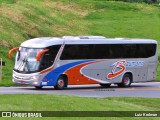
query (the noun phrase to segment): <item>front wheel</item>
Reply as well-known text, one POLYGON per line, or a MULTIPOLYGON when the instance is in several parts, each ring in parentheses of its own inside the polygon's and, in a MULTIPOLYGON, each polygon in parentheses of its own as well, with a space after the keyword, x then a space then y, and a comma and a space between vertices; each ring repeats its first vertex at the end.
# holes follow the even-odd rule
POLYGON ((56 90, 60 90, 64 89, 66 85, 66 81, 64 77, 62 76, 60 76, 57 81, 57 82, 56 86, 54 86, 56 90))
POLYGON ((125 74, 122 79, 122 82, 118 84, 118 87, 130 87, 132 80, 131 75, 127 74, 125 74))

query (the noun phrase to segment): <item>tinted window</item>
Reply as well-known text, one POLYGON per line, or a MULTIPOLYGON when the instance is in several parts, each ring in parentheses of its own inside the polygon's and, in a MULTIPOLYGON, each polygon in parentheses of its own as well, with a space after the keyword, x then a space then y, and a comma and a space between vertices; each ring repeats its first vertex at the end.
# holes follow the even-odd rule
POLYGON ((56 46, 47 47, 49 48, 46 48, 50 50, 44 54, 41 60, 40 70, 43 70, 51 66, 52 65, 53 65, 55 58, 59 50, 60 46, 61 45, 54 45, 56 46))
POLYGON ((154 55, 155 55, 156 49, 156 44, 139 44, 135 45, 137 46, 136 52, 136 56, 134 57, 139 58, 145 58, 150 57, 154 55))
POLYGON ((136 54, 136 45, 132 44, 126 44, 124 45, 123 46, 123 52, 124 50, 123 58, 135 58, 136 54))
POLYGON ((64 60, 75 59, 106 59, 123 58, 145 58, 150 57, 154 55, 155 55, 156 48, 156 44, 95 44, 91 44, 89 45, 66 45, 63 51, 60 59, 64 60))

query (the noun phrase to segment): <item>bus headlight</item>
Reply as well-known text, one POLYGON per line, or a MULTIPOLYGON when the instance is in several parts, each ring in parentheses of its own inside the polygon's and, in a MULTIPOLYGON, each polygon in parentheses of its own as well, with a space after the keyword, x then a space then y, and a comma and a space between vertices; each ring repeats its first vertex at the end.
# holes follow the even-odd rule
POLYGON ((38 83, 39 82, 34 82, 34 85, 37 85, 38 83))
POLYGON ((31 80, 36 80, 40 77, 38 76, 35 76, 31 77, 31 80))

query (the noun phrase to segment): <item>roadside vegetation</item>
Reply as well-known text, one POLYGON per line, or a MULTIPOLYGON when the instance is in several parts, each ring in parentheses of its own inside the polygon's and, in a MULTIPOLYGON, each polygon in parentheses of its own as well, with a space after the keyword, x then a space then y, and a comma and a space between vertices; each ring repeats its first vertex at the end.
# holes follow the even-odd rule
MULTIPOLYGON (((39 94, 41 95, 0 95, 1 98, 0 111, 49 111, 159 111, 160 107, 159 99, 149 98, 145 98, 141 99, 137 98, 92 98, 86 98, 70 96, 52 95, 43 95, 39 94)), ((115 120, 124 119, 128 120, 137 119, 137 120, 142 118, 139 117, 130 117, 123 118, 125 117, 115 118, 114 117, 111 119, 115 120)), ((156 119, 156 117, 150 118, 151 117, 144 118, 143 116, 143 119, 156 119)), ((100 119, 106 119, 105 117, 101 117, 100 119)), ((97 119, 94 117, 90 118, 89 119, 97 119)), ((74 119, 81 119, 77 117, 78 118, 74 118, 74 119)), ((73 119, 73 118, 67 118, 68 119, 73 119)), ((84 118, 88 119, 88 117, 84 118)), ((52 119, 54 118, 49 118, 52 119)), ((63 118, 58 118, 61 119, 63 118)))
MULTIPOLYGON (((14 59, 8 59, 8 52, 11 48, 19 46, 23 41, 36 37, 49 36, 56 36, 60 37, 66 35, 101 35, 107 37, 111 37, 142 38, 153 39, 157 40, 160 45, 160 7, 157 3, 153 4, 141 3, 128 2, 118 1, 114 1, 82 0, 77 1, 73 0, 22 0, 0 0, 0 57, 6 62, 6 66, 3 69, 3 78, 0 82, 0 86, 12 86, 13 84, 11 80, 12 78, 12 71, 14 63, 14 59)), ((160 64, 158 70, 157 80, 160 80, 160 64)), ((159 57, 160 53, 159 51, 159 57)), ((160 56, 159 60, 160 61, 160 56)))

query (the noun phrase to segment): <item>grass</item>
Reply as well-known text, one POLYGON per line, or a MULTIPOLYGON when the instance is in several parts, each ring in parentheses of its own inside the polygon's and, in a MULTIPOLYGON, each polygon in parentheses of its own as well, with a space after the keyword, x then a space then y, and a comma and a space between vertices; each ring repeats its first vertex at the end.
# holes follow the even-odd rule
MULTIPOLYGON (((3 67, 3 78, 0 82, 0 86, 12 86, 13 84, 11 80, 12 78, 12 70, 14 63, 14 59, 8 59, 7 54, 9 49, 19 46, 22 42, 33 37, 50 36, 79 35, 102 35, 108 37, 117 37, 140 38, 148 38, 155 39, 160 42, 160 11, 158 6, 154 5, 150 5, 143 3, 128 3, 122 2, 86 0, 81 0, 77 1, 73 0, 15 0, 0 0, 0 57, 6 62, 6 66, 3 67)), ((147 98, 86 98, 66 96, 54 95, 22 95, 0 95, 0 111, 14 111, 18 110, 27 111, 69 111, 119 111, 160 111, 160 104, 159 99, 147 98)), ((93 118, 87 117, 82 119, 91 119, 91 120, 98 119, 106 119, 119 120, 123 119, 130 120, 139 120, 139 117, 133 118, 104 118, 106 117, 98 118, 93 118)), ((159 65, 157 79, 160 80, 160 67, 159 65)), ((160 118, 147 118, 149 117, 141 119, 158 119, 160 118)), ((31 118, 20 118, 23 120, 33 119, 31 118)), ((81 119, 83 118, 64 118, 67 119, 81 119)), ((43 118, 33 118, 36 119, 45 119, 43 118)), ((54 119, 52 118, 44 118, 47 119, 54 119)), ((10 119, 9 117, 4 119, 10 119)), ((58 119, 64 119, 63 117, 58 119)), ((160 57, 160 51, 159 54, 160 57)))
MULTIPOLYGON (((50 36, 78 35, 100 35, 108 37, 116 37, 139 38, 147 38, 154 39, 160 42, 160 7, 153 4, 149 5, 144 3, 130 3, 110 1, 81 0, 77 1, 73 0, 36 0, 22 0, 11 0, 3 1, 5 0, 0 0, 0 57, 6 62, 6 66, 3 69, 3 79, 0 83, 1 86, 9 86, 13 85, 11 80, 12 78, 12 69, 14 64, 14 60, 9 60, 7 57, 8 50, 14 47, 18 46, 24 41, 33 37, 50 36)), ((160 80, 160 65, 158 68, 157 80, 160 80)), ((159 54, 160 57, 160 51, 159 54)))
POLYGON ((40 94, 42 95, 0 95, 1 98, 0 111, 8 111, 13 110, 25 111, 23 110, 30 111, 39 111, 37 110, 46 111, 68 111, 66 110, 73 111, 120 111, 135 111, 133 110, 140 111, 158 111, 160 108, 160 106, 159 99, 147 98, 142 99, 132 98, 86 98, 69 96, 53 95, 46 95, 40 94), (145 100, 146 102, 143 101, 145 100), (65 99, 65 103, 64 101, 65 99))
MULTIPOLYGON (((1 98, 0 111, 48 111, 159 111, 160 107, 159 99, 147 98, 140 99, 138 98, 86 98, 69 96, 53 95, 42 95, 44 94, 38 95, 25 95, 22 94, 18 95, 0 95, 1 98)), ((113 118, 113 120, 120 119, 125 119, 123 118, 113 118)), ((139 119, 137 118, 124 118, 127 119, 139 119)), ((89 118, 92 119, 97 119, 95 118, 89 118)), ((101 118, 104 119, 106 118, 101 118)), ((148 118, 151 119, 153 118, 148 118)))

